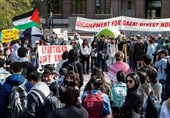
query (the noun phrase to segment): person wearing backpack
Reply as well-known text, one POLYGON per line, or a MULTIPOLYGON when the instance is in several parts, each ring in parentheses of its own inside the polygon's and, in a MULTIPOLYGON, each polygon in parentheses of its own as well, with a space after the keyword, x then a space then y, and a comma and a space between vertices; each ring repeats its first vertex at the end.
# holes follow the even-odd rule
POLYGON ((78 92, 75 88, 71 87, 67 87, 64 93, 63 98, 64 104, 65 102, 65 107, 54 110, 51 112, 48 118, 89 118, 88 116, 88 112, 84 109, 86 108, 83 108, 78 98, 79 97, 79 93, 78 92))
POLYGON ((45 111, 46 113, 46 115, 47 117, 50 112, 50 111, 61 107, 64 105, 62 105, 60 100, 58 99, 60 99, 60 95, 59 90, 60 86, 55 78, 54 67, 48 66, 46 65, 44 69, 44 71, 42 77, 42 81, 46 83, 47 84, 49 88, 51 93, 49 97, 48 96, 48 101, 51 103, 47 106, 49 107, 46 107, 45 111))
MULTIPOLYGON (((111 87, 111 91, 110 92, 112 107, 119 107, 117 108, 121 107, 125 100, 127 93, 127 86, 125 82, 125 77, 126 77, 124 72, 122 71, 118 71, 117 74, 117 81, 114 83, 113 84, 111 87)), ((114 118, 120 117, 118 116, 117 116, 116 112, 113 111, 114 118)))
POLYGON ((92 90, 89 90, 83 93, 81 100, 82 100, 82 106, 87 110, 89 114, 89 118, 110 118, 112 117, 111 113, 112 115, 111 109, 109 97, 104 93, 100 91, 100 88, 103 82, 101 79, 94 79, 93 83, 91 84, 92 88, 92 90))
POLYGON ((159 81, 162 85, 162 95, 161 93, 162 102, 165 101, 165 92, 166 78, 167 74, 165 70, 167 67, 167 59, 165 59, 167 55, 166 51, 165 50, 161 50, 157 56, 156 57, 155 67, 159 69, 158 70, 157 77, 159 81))
POLYGON ((19 58, 15 61, 20 62, 22 62, 23 66, 23 70, 22 74, 27 78, 30 73, 36 69, 34 68, 32 63, 30 61, 28 55, 28 49, 24 47, 20 47, 17 52, 18 52, 18 54, 19 58))
MULTIPOLYGON (((13 111, 14 109, 18 110, 18 107, 20 107, 22 108, 23 106, 18 105, 17 101, 14 100, 16 100, 21 101, 22 99, 24 103, 23 103, 25 106, 27 101, 25 101, 26 93, 30 88, 29 82, 27 80, 21 73, 22 73, 23 66, 21 62, 13 62, 10 66, 11 72, 12 70, 12 75, 6 78, 6 80, 1 87, 0 92, 0 117, 4 118, 8 116, 13 117, 10 115, 14 113, 13 111), (16 98, 15 93, 17 94, 18 92, 20 95, 20 92, 23 96, 21 99, 20 96, 16 98), (16 89, 18 88, 20 90, 21 87, 22 91, 17 91, 16 89), (13 97, 15 97, 11 100, 9 100, 13 97), (19 106, 17 106, 13 105, 15 104, 19 106), (12 96, 13 94, 14 96, 12 96), (24 86, 21 86, 22 85, 24 86)), ((23 112, 25 112, 25 108, 24 107, 23 112)), ((18 115, 17 111, 16 114, 17 115, 18 115)))
POLYGON ((92 90, 91 84, 94 82, 94 79, 101 79, 103 82, 102 86, 100 88, 101 92, 102 92, 108 95, 110 94, 110 84, 106 82, 104 74, 102 70, 103 69, 101 69, 97 67, 96 67, 92 70, 91 77, 85 86, 84 91, 84 92, 88 90, 92 90))
POLYGON ((78 87, 79 87, 79 89, 83 86, 84 78, 83 73, 83 69, 82 65, 79 60, 79 53, 77 49, 76 48, 72 49, 71 49, 68 54, 68 62, 67 60, 64 64, 63 62, 62 68, 67 68, 69 72, 71 70, 76 72, 78 74, 80 81, 80 83, 78 87))
POLYGON ((125 99, 125 101, 122 106, 118 108, 116 107, 113 108, 113 111, 120 115, 120 118, 141 118, 141 114, 143 105, 143 95, 141 91, 139 90, 141 86, 140 81, 140 80, 139 76, 135 73, 131 72, 133 73, 129 73, 126 77, 127 91, 127 95, 125 99))
POLYGON ((46 97, 50 95, 50 90, 48 86, 45 82, 41 82, 41 74, 35 71, 31 72, 28 78, 29 81, 33 87, 31 89, 28 93, 27 98, 28 101, 27 110, 26 118, 46 118, 44 111, 44 107, 45 101, 44 96, 46 97))

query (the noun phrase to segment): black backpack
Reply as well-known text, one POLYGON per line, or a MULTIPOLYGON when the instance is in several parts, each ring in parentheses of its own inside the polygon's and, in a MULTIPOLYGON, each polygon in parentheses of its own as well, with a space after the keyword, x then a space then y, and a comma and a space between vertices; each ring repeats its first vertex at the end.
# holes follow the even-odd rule
POLYGON ((64 106, 61 102, 57 97, 56 95, 55 97, 52 93, 50 94, 46 97, 42 92, 38 90, 33 90, 36 92, 34 93, 39 93, 45 102, 44 101, 43 109, 43 113, 45 118, 47 118, 49 114, 52 110, 56 110, 54 109, 60 108, 64 106))
POLYGON ((71 63, 67 62, 63 65, 65 66, 62 66, 62 68, 66 68, 68 72, 70 71, 74 71, 76 73, 77 79, 79 79, 80 82, 80 77, 78 69, 76 64, 79 62, 75 62, 71 63))
POLYGON ((145 111, 146 115, 145 113, 145 118, 159 118, 160 111, 161 107, 161 105, 157 99, 156 98, 156 97, 151 94, 151 95, 148 96, 147 104, 146 107, 145 111))

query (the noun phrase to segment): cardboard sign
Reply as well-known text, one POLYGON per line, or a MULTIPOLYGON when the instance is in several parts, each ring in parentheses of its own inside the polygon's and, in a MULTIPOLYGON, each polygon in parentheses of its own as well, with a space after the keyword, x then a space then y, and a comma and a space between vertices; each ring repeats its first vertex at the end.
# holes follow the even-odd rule
POLYGON ((98 20, 94 19, 90 19, 78 17, 77 18, 75 29, 77 30, 90 31, 94 32, 98 32, 102 29, 106 27, 112 27, 116 28, 120 30, 138 31, 157 31, 155 32, 164 31, 170 31, 170 18, 162 19, 143 19, 130 17, 120 16, 118 17, 113 18, 98 20))
POLYGON ((1 39, 2 43, 9 42, 13 40, 15 40, 19 38, 18 35, 19 37, 19 33, 18 29, 9 29, 5 30, 2 30, 2 41, 1 39))
POLYGON ((57 63, 62 59, 61 57, 64 51, 68 51, 72 48, 71 45, 52 45, 48 46, 38 46, 38 49, 39 61, 41 65, 49 64, 53 64, 57 63))

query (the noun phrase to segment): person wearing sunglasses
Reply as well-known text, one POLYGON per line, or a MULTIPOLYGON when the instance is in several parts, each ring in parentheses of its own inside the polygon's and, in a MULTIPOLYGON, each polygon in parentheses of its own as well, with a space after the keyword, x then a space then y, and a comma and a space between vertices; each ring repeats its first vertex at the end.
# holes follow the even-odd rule
POLYGON ((143 97, 142 92, 138 89, 140 89, 141 85, 139 76, 135 73, 129 73, 126 77, 127 91, 127 95, 125 101, 121 107, 117 108, 116 107, 113 111, 120 113, 120 117, 125 118, 139 118, 141 117, 141 113, 143 105, 143 97))

